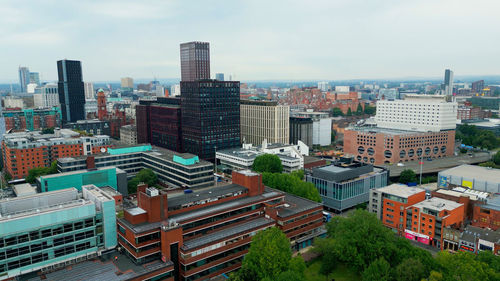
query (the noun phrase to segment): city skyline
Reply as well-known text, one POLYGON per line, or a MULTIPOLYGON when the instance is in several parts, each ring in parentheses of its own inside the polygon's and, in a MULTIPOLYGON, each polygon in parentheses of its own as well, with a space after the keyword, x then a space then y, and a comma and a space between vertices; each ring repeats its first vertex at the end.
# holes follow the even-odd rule
POLYGON ((401 77, 440 77, 445 67, 464 75, 499 75, 495 67, 500 61, 498 42, 494 35, 500 30, 500 20, 494 15, 500 4, 495 1, 482 1, 478 4, 467 1, 443 1, 400 2, 395 0, 368 4, 363 1, 319 1, 312 4, 304 2, 285 3, 281 2, 266 3, 258 1, 244 2, 221 1, 209 7, 196 3, 187 4, 180 1, 152 1, 146 2, 120 1, 64 3, 53 1, 42 3, 21 3, 10 1, 3 3, 0 12, 5 15, 0 21, 5 43, 0 48, 4 55, 0 75, 0 82, 16 82, 18 65, 23 65, 40 72, 41 80, 55 81, 58 75, 53 62, 65 58, 81 61, 86 81, 118 81, 120 77, 154 78, 180 78, 179 43, 193 41, 207 41, 212 45, 212 73, 233 74, 234 80, 311 80, 378 79, 401 77))

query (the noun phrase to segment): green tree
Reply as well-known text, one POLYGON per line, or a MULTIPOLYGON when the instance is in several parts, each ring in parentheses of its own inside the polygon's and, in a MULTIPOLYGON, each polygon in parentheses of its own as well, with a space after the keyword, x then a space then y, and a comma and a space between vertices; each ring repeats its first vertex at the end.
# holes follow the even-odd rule
POLYGON ((362 280, 365 281, 389 281, 391 278, 391 268, 389 263, 382 257, 372 262, 367 269, 363 271, 362 276, 362 280))
POLYGON ((394 280, 416 281, 420 281, 421 279, 426 277, 426 273, 424 265, 418 260, 413 258, 407 258, 400 263, 394 270, 394 280))
POLYGON ((314 246, 313 251, 321 255, 321 262, 320 273, 324 275, 328 275, 335 270, 338 264, 338 260, 337 253, 335 249, 335 243, 333 239, 327 238, 316 238, 314 242, 314 246))
POLYGON ((155 186, 158 182, 158 178, 156 174, 150 169, 143 169, 139 171, 139 173, 128 182, 128 192, 129 194, 133 194, 137 192, 137 185, 142 182, 145 183, 149 186, 155 186))
POLYGON ((370 115, 372 115, 376 113, 376 108, 373 106, 365 105, 364 109, 364 113, 370 115))
POLYGON ((363 109, 361 104, 359 103, 357 107, 356 114, 357 115, 362 115, 363 113, 363 109))
POLYGON ((25 180, 29 183, 33 184, 35 183, 37 178, 44 175, 54 174, 57 173, 57 161, 53 161, 50 167, 42 167, 34 168, 28 171, 28 175, 25 180))
POLYGON ((331 135, 331 143, 334 143, 336 138, 336 131, 334 130, 332 130, 331 135))
POLYGON ((267 278, 271 280, 277 280, 280 274, 289 270, 292 253, 289 240, 281 230, 275 227, 271 227, 263 231, 258 232, 253 238, 248 252, 245 256, 243 260, 240 272, 237 272, 234 280, 243 280, 247 281, 260 280, 267 278))
MULTIPOLYGON (((302 281, 304 280, 304 276, 296 272, 290 270, 280 273, 277 279, 277 281, 302 281)), ((268 279, 271 280, 273 279, 268 279)))
POLYGON ((300 169, 302 170, 297 170, 292 172, 291 175, 294 176, 299 179, 302 180, 304 179, 304 170, 300 169))
POLYGON ((49 127, 51 128, 46 128, 42 129, 42 134, 54 134, 54 127, 49 127))
POLYGON ((410 182, 417 182, 417 179, 416 174, 413 170, 409 169, 406 169, 402 171, 400 175, 399 182, 400 183, 406 184, 410 182))
POLYGON ((351 108, 348 108, 348 110, 346 116, 352 116, 352 112, 351 108))
POLYGON ((303 177, 303 172, 295 172, 291 174, 271 173, 266 172, 262 174, 263 183, 267 186, 289 193, 317 202, 321 202, 321 198, 317 189, 313 184, 309 182, 305 182, 299 177, 303 177))
POLYGON ((253 163, 252 168, 254 171, 262 173, 266 172, 275 173, 280 173, 283 171, 283 167, 280 159, 277 155, 269 154, 264 154, 256 157, 253 163))
POLYGON ((493 162, 497 165, 500 165, 500 151, 497 151, 492 158, 493 162))
POLYGON ((465 252, 459 252, 454 254, 444 251, 440 251, 437 256, 436 259, 440 267, 442 268, 443 280, 458 280, 479 281, 500 280, 500 272, 496 271, 487 264, 483 262, 473 254, 465 252))
POLYGON ((332 108, 332 112, 331 113, 333 117, 343 116, 344 115, 340 108, 332 108))

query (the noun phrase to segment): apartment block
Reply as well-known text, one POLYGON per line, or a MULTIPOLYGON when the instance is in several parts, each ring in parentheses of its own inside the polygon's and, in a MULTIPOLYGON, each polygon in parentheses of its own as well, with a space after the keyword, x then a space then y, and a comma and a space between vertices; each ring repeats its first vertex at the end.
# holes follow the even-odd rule
POLYGON ((441 198, 433 197, 407 207, 405 211, 405 219, 406 225, 404 234, 407 239, 414 240, 424 244, 431 245, 440 249, 443 242, 443 228, 448 227, 458 229, 464 225, 464 204, 459 203, 441 198))
POLYGON ((112 249, 117 245, 115 202, 112 196, 92 185, 83 186, 81 195, 73 188, 15 198, 11 198, 0 201, 0 280, 15 278, 20 275, 39 270, 48 271, 88 259, 94 258, 107 250, 112 249))
POLYGON ((31 131, 38 130, 45 128, 50 128, 61 127, 61 111, 59 107, 53 107, 49 108, 27 109, 15 108, 17 109, 5 109, 0 113, 5 120, 5 127, 6 131, 12 130, 13 131, 23 131, 27 130, 31 131))
POLYGON ((405 211, 407 207, 422 201, 425 200, 425 190, 420 188, 412 187, 400 184, 392 184, 385 187, 370 190, 370 196, 368 204, 368 211, 376 214, 379 220, 381 220, 384 225, 400 235, 403 235, 405 227, 405 211))
POLYGON ((16 133, 6 134, 2 142, 2 148, 4 169, 15 179, 23 178, 27 176, 30 169, 41 167, 49 167, 52 162, 60 158, 69 157, 77 157, 83 155, 93 154, 111 147, 109 136, 96 136, 90 137, 86 136, 82 136, 78 133, 67 129, 55 130, 55 134, 43 134, 39 131, 35 131, 26 133, 16 133))

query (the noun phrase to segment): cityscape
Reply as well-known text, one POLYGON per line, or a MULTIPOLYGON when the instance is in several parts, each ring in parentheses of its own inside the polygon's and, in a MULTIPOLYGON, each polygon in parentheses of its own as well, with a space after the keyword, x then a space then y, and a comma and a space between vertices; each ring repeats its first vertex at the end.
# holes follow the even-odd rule
MULTIPOLYGON (((1 152, 0 195, 0 280, 107 280, 192 281, 196 280, 265 281, 381 280, 396 281, 500 280, 500 74, 494 72, 497 57, 483 61, 496 43, 493 37, 473 65, 463 58, 466 47, 458 47, 440 62, 434 53, 423 59, 420 54, 380 51, 388 65, 368 60, 357 72, 344 64, 349 60, 356 69, 366 58, 361 48, 358 62, 343 46, 325 56, 323 47, 311 48, 313 34, 329 28, 321 25, 332 13, 355 12, 365 16, 372 4, 318 3, 315 17, 310 3, 294 3, 285 8, 272 3, 261 15, 270 30, 255 22, 256 41, 264 42, 271 29, 276 34, 263 58, 250 43, 234 33, 213 29, 205 35, 193 31, 194 22, 186 25, 186 35, 167 29, 166 54, 150 68, 114 61, 116 53, 122 60, 140 64, 141 58, 129 58, 126 50, 136 45, 123 37, 123 49, 115 47, 113 56, 90 48, 69 50, 61 43, 58 56, 48 66, 46 58, 20 60, 3 52, 6 63, 0 67, 0 130, 1 152), (267 16, 272 10, 278 17, 304 15, 317 29, 308 38, 303 18, 288 26, 289 18, 278 23, 267 16), (300 44, 276 51, 275 40, 285 40, 282 34, 298 27, 296 37, 303 36, 300 44), (344 52, 345 60, 330 64, 344 52), (165 73, 156 66, 164 63, 165 73), (101 57, 101 67, 93 58, 101 57)), ((84 1, 80 4, 61 4, 61 11, 74 8, 73 19, 56 19, 71 26, 80 22, 83 36, 88 32, 78 15, 102 15, 102 27, 124 20, 122 29, 134 22, 138 27, 170 21, 176 27, 188 19, 166 14, 164 3, 141 3, 105 1, 101 4, 84 1)), ((247 32, 248 13, 259 11, 261 5, 236 3, 215 4, 217 11, 206 9, 227 26, 247 32), (231 8, 242 22, 232 22, 231 8)), ((442 26, 465 26, 453 15, 467 12, 483 13, 460 0, 442 17, 442 26)), ((412 19, 432 4, 398 4, 393 8, 381 3, 373 10, 399 11, 412 19)), ((378 21, 353 20, 350 30, 386 28, 386 35, 397 28, 378 21)), ((483 18, 497 21, 484 26, 492 38, 500 23, 485 10, 483 18)), ((433 36, 428 26, 405 22, 401 25, 433 36)), ((182 9, 193 8, 190 20, 201 17, 199 7, 185 3, 182 9)), ((10 3, 0 10, 21 12, 10 3)), ((437 16, 432 10, 427 17, 433 24, 437 16)), ((216 18, 208 20, 205 28, 214 27, 216 18)), ((98 46, 116 43, 94 40, 98 46)), ((500 5, 487 0, 493 11, 500 5)), ((449 45, 435 46, 438 53, 449 45)), ((14 26, 10 15, 4 22, 14 26)), ((150 46, 143 40, 145 55, 150 46)))

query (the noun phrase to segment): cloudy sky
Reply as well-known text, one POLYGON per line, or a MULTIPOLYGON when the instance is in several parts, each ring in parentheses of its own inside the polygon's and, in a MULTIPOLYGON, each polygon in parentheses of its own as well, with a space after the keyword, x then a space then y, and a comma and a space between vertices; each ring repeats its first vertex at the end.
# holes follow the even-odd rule
POLYGON ((0 82, 17 82, 18 65, 28 66, 31 71, 40 71, 43 80, 56 80, 56 61, 63 58, 81 60, 83 64, 83 73, 85 81, 107 81, 126 76, 137 78, 180 78, 179 59, 179 43, 187 41, 209 41, 211 45, 212 76, 217 72, 232 73, 238 80, 301 79, 356 79, 415 77, 441 77, 445 68, 452 68, 456 75, 500 75, 500 0, 327 0, 323 1, 237 0, 200 1, 186 0, 79 0, 75 1, 35 0, 0 0, 0 82))

